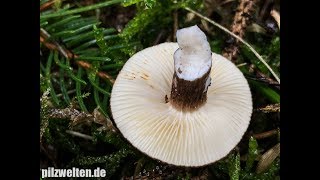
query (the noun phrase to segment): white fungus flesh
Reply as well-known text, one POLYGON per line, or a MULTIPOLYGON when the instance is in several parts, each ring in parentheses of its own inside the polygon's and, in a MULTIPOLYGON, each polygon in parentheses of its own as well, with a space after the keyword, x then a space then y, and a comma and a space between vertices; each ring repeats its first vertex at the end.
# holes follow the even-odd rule
POLYGON ((200 30, 197 25, 182 29, 177 31, 177 41, 180 48, 174 53, 174 57, 175 71, 181 73, 177 73, 178 77, 185 80, 191 81, 201 77, 208 71, 211 66, 212 61, 211 56, 211 50, 205 34, 200 30))
POLYGON ((177 32, 178 43, 163 43, 143 50, 137 53, 128 60, 119 74, 114 84, 111 96, 111 109, 115 123, 125 138, 134 146, 141 151, 151 157, 173 165, 197 167, 212 163, 224 157, 239 143, 249 124, 252 111, 252 104, 251 93, 247 82, 240 70, 231 62, 223 57, 210 51, 210 62, 208 58, 207 49, 211 50, 205 36, 198 27, 193 29, 181 30, 177 32), (214 84, 208 87, 206 103, 197 110, 190 112, 177 111, 167 100, 170 96, 175 63, 177 63, 177 53, 175 53, 180 45, 181 57, 187 57, 183 61, 181 68, 192 73, 181 74, 183 78, 191 80, 200 76, 207 64, 212 62, 210 76, 214 84), (193 50, 191 44, 195 45, 193 50))

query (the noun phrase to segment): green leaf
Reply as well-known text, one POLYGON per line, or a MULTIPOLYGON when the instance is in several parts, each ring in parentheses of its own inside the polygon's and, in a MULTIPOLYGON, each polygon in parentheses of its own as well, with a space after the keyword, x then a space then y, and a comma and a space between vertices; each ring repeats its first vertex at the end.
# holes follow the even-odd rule
POLYGON ((105 117, 109 118, 109 117, 105 110, 104 111, 104 107, 101 103, 99 97, 100 99, 99 94, 99 93, 97 89, 94 89, 94 98, 95 102, 98 106, 99 113, 100 111, 105 117))
POLYGON ((65 86, 64 71, 62 67, 60 70, 60 84, 61 92, 67 105, 69 105, 71 101, 70 102, 70 98, 67 92, 66 85, 65 86))
POLYGON ((98 83, 96 83, 96 77, 97 79, 96 75, 96 71, 92 70, 89 72, 88 73, 88 78, 90 82, 93 86, 95 88, 102 93, 106 95, 109 95, 110 97, 110 92, 108 92, 102 88, 100 87, 98 83))
POLYGON ((45 21, 40 23, 40 27, 43 27, 47 25, 48 23, 49 22, 45 21))
POLYGON ((48 86, 50 90, 50 95, 55 105, 60 105, 60 101, 57 96, 52 83, 51 79, 51 75, 50 73, 52 64, 53 56, 54 53, 51 50, 50 52, 47 63, 46 68, 46 78, 48 86))
POLYGON ((122 6, 126 7, 128 6, 142 2, 144 2, 145 6, 148 8, 153 8, 156 4, 157 0, 124 0, 122 4, 122 6))
MULTIPOLYGON (((88 111, 83 101, 83 95, 81 93, 81 83, 77 81, 76 84, 76 95, 78 103, 82 111, 87 112, 88 112, 88 111)), ((77 78, 81 79, 82 73, 82 68, 79 68, 78 71, 77 78)))
POLYGON ((250 80, 249 81, 253 87, 257 89, 261 94, 271 101, 271 103, 280 103, 280 97, 279 93, 278 93, 274 90, 266 85, 262 83, 250 80))
POLYGON ((74 37, 78 34, 82 35, 83 33, 81 32, 85 32, 92 29, 93 25, 97 25, 101 23, 94 22, 94 23, 82 26, 82 27, 70 30, 66 30, 58 32, 58 33, 51 34, 51 36, 58 37, 62 37, 64 42, 66 42, 68 38, 69 39, 76 38, 74 37))
MULTIPOLYGON (((81 45, 74 49, 74 52, 77 53, 77 51, 83 50, 87 48, 92 45, 97 44, 95 43, 97 42, 95 38, 94 40, 92 40, 81 45)), ((108 36, 104 36, 104 40, 106 40, 116 38, 119 36, 117 35, 106 35, 108 36)))
POLYGON ((222 46, 223 48, 222 44, 222 40, 218 39, 220 40, 215 40, 210 42, 210 45, 213 53, 214 52, 220 54, 222 53, 222 46))
POLYGON ((52 29, 67 23, 72 21, 73 20, 82 17, 79 15, 74 15, 76 16, 72 16, 62 19, 64 20, 58 21, 46 27, 46 30, 49 31, 52 29))
POLYGON ((138 3, 144 0, 124 0, 121 5, 125 7, 138 3))
MULTIPOLYGON (((86 82, 83 80, 79 78, 73 74, 73 69, 70 65, 69 60, 66 60, 66 64, 64 64, 61 62, 60 62, 59 58, 59 54, 56 50, 54 56, 54 60, 59 67, 65 70, 72 79, 85 85, 86 85, 86 82)), ((63 61, 65 58, 60 59, 63 61)))
MULTIPOLYGON (((68 47, 76 45, 81 42, 87 41, 89 40, 93 40, 94 38, 94 33, 93 31, 89 31, 89 32, 84 33, 70 37, 64 39, 64 42, 68 42, 66 43, 68 47)), ((108 28, 110 29, 104 29, 103 32, 104 35, 110 34, 116 32, 116 30, 112 28, 108 28)), ((92 25, 90 25, 90 28, 92 28, 92 25)))
POLYGON ((246 162, 246 171, 250 171, 252 167, 254 162, 258 155, 258 145, 256 139, 251 136, 249 140, 249 147, 248 154, 248 158, 246 162))
POLYGON ((229 175, 231 180, 239 180, 240 170, 241 170, 240 165, 240 155, 238 151, 235 156, 235 154, 231 154, 229 158, 229 175))
POLYGON ((106 70, 116 69, 119 68, 123 67, 124 63, 120 62, 120 63, 113 64, 109 64, 101 67, 101 69, 106 70))
POLYGON ((67 15, 79 13, 96 9, 108 6, 119 3, 124 0, 111 0, 109 1, 98 3, 91 5, 78 8, 61 12, 62 11, 58 11, 58 12, 45 15, 40 15, 40 19, 46 19, 55 17, 59 17, 67 15))
POLYGON ((156 1, 158 0, 144 0, 144 2, 146 6, 146 7, 151 8, 152 8, 156 5, 156 1))
POLYGON ((106 56, 104 55, 106 55, 108 51, 107 50, 107 46, 105 38, 104 40, 103 28, 97 28, 94 24, 93 29, 94 34, 96 41, 96 42, 100 48, 102 52, 102 55, 106 56))
POLYGON ((90 61, 98 61, 107 62, 111 61, 111 59, 107 57, 94 57, 84 56, 80 56, 76 58, 75 59, 75 60, 79 60, 90 61))
MULTIPOLYGON (((96 87, 94 90, 94 98, 95 102, 99 108, 99 110, 105 117, 109 118, 109 117, 106 111, 105 112, 106 107, 102 104, 101 104, 98 90, 96 87)), ((99 83, 99 79, 97 77, 95 83, 97 84, 99 83)))

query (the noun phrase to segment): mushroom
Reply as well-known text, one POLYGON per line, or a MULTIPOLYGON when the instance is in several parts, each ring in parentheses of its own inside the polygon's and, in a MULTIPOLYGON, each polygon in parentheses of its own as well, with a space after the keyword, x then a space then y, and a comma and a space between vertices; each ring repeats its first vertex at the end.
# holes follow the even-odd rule
POLYGON ((126 139, 142 152, 153 158, 172 165, 195 167, 206 165, 214 162, 224 157, 239 143, 249 124, 252 112, 252 102, 251 93, 247 81, 241 72, 232 62, 218 54, 212 53, 205 34, 196 25, 176 31, 178 43, 164 43, 144 49, 131 57, 126 63, 119 74, 113 86, 110 102, 112 114, 116 125, 126 139))

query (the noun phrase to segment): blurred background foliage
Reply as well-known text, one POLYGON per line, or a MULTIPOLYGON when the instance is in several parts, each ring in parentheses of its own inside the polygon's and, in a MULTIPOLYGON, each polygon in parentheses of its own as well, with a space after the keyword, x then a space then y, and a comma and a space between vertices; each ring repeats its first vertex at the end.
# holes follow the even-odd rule
POLYGON ((270 11, 275 10, 280 13, 280 0, 144 0, 40 0, 40 82, 41 88, 40 101, 41 105, 40 154, 40 162, 41 168, 53 167, 60 168, 74 167, 95 169, 97 167, 105 168, 107 172, 107 179, 150 179, 279 179, 280 166, 280 105, 280 85, 275 80, 269 71, 247 47, 237 42, 230 35, 187 10, 186 6, 211 19, 223 26, 233 31, 231 26, 235 21, 237 13, 246 18, 246 25, 239 27, 243 37, 266 61, 280 78, 280 23, 270 11), (242 140, 228 156, 217 162, 203 167, 195 168, 188 168, 172 166, 152 159, 138 151, 128 143, 114 125, 109 106, 109 100, 113 83, 125 62, 135 53, 145 48, 167 41, 176 41, 175 30, 197 24, 206 33, 213 52, 222 54, 226 49, 231 47, 237 51, 237 55, 233 56, 234 61, 247 78, 252 91, 254 110, 250 125, 242 140), (253 3, 250 12, 244 13, 239 5, 245 1, 253 3))

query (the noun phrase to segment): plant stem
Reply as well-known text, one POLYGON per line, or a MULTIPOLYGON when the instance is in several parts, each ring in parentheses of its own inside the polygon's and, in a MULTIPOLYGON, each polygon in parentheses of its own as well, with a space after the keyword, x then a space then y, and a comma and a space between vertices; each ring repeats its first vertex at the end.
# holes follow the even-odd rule
POLYGON ((93 137, 79 132, 68 130, 66 130, 66 133, 70 134, 74 136, 80 137, 81 138, 89 140, 93 140, 93 137))
POLYGON ((124 0, 110 0, 112 1, 108 1, 91 5, 89 6, 81 7, 76 9, 60 12, 58 10, 58 12, 40 16, 40 19, 45 19, 50 18, 63 16, 78 13, 88 11, 104 7, 118 3, 122 2, 124 0))
MULTIPOLYGON (((66 49, 61 46, 56 42, 52 43, 46 41, 46 39, 50 37, 50 36, 45 30, 41 28, 40 42, 44 44, 48 49, 54 50, 58 50, 65 58, 69 59, 78 58, 79 56, 70 52, 70 51, 66 49)), ((107 80, 108 80, 113 84, 115 80, 114 80, 112 76, 111 76, 105 72, 99 71, 101 72, 97 72, 97 75, 101 78, 107 80)), ((92 67, 93 66, 89 63, 85 61, 81 60, 78 60, 74 62, 79 65, 81 67, 85 69, 91 69, 92 67)))
POLYGON ((207 17, 204 16, 189 8, 190 7, 185 7, 184 9, 195 14, 196 15, 212 24, 217 27, 226 32, 232 36, 237 39, 249 48, 255 55, 269 70, 278 82, 280 85, 280 79, 277 75, 272 69, 261 56, 251 45, 235 34, 230 31, 226 28, 212 20, 207 17))
POLYGON ((262 139, 273 136, 274 135, 278 134, 279 130, 280 129, 274 129, 272 130, 257 134, 255 134, 252 136, 256 139, 262 139))
POLYGON ((50 0, 52 1, 49 1, 45 3, 40 6, 40 12, 50 7, 52 6, 50 5, 53 5, 55 1, 54 0, 50 0))

